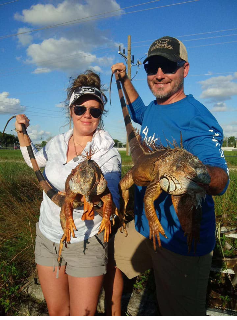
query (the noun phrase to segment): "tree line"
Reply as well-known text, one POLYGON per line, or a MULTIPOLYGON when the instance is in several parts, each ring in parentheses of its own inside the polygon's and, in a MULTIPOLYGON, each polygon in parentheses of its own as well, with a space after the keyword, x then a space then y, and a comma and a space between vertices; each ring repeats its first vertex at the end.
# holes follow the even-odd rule
POLYGON ((18 137, 14 135, 5 133, 3 134, 0 130, 0 145, 2 148, 6 148, 15 146, 19 146, 18 137))
POLYGON ((233 136, 229 136, 231 137, 225 137, 223 142, 222 147, 231 147, 236 148, 237 140, 237 138, 233 136))
MULTIPOLYGON (((4 133, 4 137, 3 134, 0 130, 0 145, 2 148, 6 148, 15 146, 19 146, 18 137, 12 134, 8 134, 4 133)), ((223 142, 222 147, 231 147, 236 148, 237 140, 237 138, 233 136, 229 136, 231 137, 225 137, 223 142)), ((115 147, 126 147, 126 144, 123 143, 117 139, 114 139, 115 145, 115 147)), ((38 147, 42 147, 48 142, 46 141, 42 141, 41 144, 38 144, 38 147)))

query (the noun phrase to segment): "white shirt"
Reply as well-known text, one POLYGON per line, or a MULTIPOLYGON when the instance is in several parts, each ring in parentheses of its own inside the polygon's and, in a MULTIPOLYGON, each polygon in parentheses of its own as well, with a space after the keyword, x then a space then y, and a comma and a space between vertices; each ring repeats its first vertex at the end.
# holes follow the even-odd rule
MULTIPOLYGON (((39 151, 32 145, 34 154, 39 167, 45 167, 44 175, 53 187, 61 191, 65 191, 65 182, 68 176, 71 172, 80 162, 84 161, 86 153, 91 150, 93 154, 91 158, 99 165, 106 180, 115 204, 119 209, 119 197, 118 184, 121 178, 121 158, 119 152, 114 147, 114 142, 110 135, 106 131, 97 129, 93 136, 92 141, 88 142, 81 155, 76 157, 67 163, 67 153, 69 140, 72 135, 72 129, 67 132, 56 136, 49 141, 44 148, 39 151)), ((39 227, 41 232, 50 240, 56 243, 60 242, 63 232, 60 222, 60 212, 61 208, 58 206, 43 192, 43 200, 41 204, 40 210, 39 227)), ((82 206, 73 210, 73 217, 77 230, 75 233, 76 238, 71 238, 71 243, 82 241, 97 234, 102 219, 99 214, 95 212, 95 216, 94 220, 88 221, 82 221, 81 217, 84 211, 82 206)), ((26 147, 21 147, 22 154, 28 166, 32 166, 26 147)))

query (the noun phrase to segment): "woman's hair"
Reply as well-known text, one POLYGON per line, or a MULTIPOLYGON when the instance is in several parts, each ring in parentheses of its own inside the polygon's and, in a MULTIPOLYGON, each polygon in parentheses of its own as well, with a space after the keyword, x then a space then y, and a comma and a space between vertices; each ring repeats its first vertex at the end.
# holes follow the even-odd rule
MULTIPOLYGON (((67 99, 69 100, 74 90, 79 87, 85 86, 90 87, 94 87, 100 90, 102 94, 104 102, 104 105, 107 101, 107 99, 103 91, 103 87, 101 84, 101 80, 99 75, 94 72, 90 70, 86 70, 84 73, 79 75, 76 79, 72 79, 72 82, 70 86, 68 87, 67 92, 67 99)), ((104 109, 104 106, 101 107, 104 109)))
MULTIPOLYGON (((101 102, 101 107, 104 115, 108 111, 104 110, 104 105, 105 105, 107 101, 107 97, 104 93, 103 85, 101 85, 101 80, 99 75, 91 70, 87 70, 83 73, 77 76, 77 78, 73 79, 71 77, 70 81, 71 83, 69 86, 67 90, 67 101, 69 102, 71 96, 74 90, 79 87, 85 86, 94 87, 100 90, 101 93, 103 98, 104 104, 103 106, 101 102)), ((103 122, 102 118, 100 118, 100 122, 98 128, 103 128, 103 122)), ((70 110, 69 103, 65 103, 68 107, 68 111, 70 110)))

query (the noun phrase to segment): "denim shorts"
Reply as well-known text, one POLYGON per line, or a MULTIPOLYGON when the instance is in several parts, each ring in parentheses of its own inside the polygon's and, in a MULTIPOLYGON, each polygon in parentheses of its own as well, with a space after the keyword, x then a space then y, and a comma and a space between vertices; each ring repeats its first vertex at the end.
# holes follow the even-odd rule
MULTIPOLYGON (((103 232, 78 243, 67 244, 67 248, 63 245, 62 255, 62 259, 61 266, 66 266, 66 273, 71 276, 76 277, 91 277, 98 276, 102 275, 106 273, 106 269, 108 258, 108 248, 107 243, 104 243, 103 238, 103 232)), ((36 227, 36 234, 35 257, 35 262, 40 265, 44 266, 48 266, 57 267, 58 263, 57 261, 58 257, 59 243, 55 243, 46 238, 41 232, 39 228, 39 224, 37 222, 36 227)))

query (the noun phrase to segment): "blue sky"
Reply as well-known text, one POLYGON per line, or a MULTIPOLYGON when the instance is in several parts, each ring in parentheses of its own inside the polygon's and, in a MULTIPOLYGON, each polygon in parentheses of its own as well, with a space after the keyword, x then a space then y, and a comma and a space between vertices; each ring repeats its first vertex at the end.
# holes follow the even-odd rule
MULTIPOLYGON (((225 136, 237 136, 237 0, 161 0, 157 1, 139 0, 44 0, 40 1, 28 0, 0 0, 0 131, 2 131, 8 119, 14 114, 24 113, 31 119, 28 131, 34 143, 48 139, 56 134, 64 132, 69 128, 66 109, 61 106, 65 99, 70 77, 76 77, 79 73, 91 68, 99 72, 105 87, 109 88, 111 72, 110 68, 113 63, 125 61, 118 53, 118 45, 123 46, 127 52, 127 39, 130 34, 135 64, 138 60, 143 61, 151 43, 158 38, 167 35, 176 37, 184 43, 188 52, 190 67, 189 75, 185 80, 185 94, 192 94, 210 110, 223 128, 225 136)), ((112 90, 112 105, 107 104, 108 113, 104 119, 105 129, 116 139, 126 142, 126 135, 116 87, 113 81, 112 90)), ((133 83, 146 104, 154 99, 147 86, 146 76, 142 66, 134 65, 132 71, 133 83)), ((12 121, 5 132, 14 134, 14 121, 12 121)))

